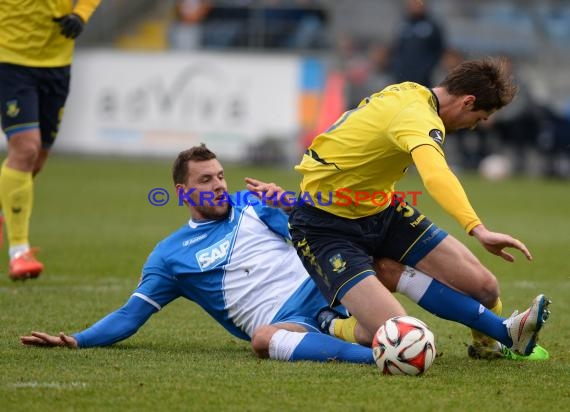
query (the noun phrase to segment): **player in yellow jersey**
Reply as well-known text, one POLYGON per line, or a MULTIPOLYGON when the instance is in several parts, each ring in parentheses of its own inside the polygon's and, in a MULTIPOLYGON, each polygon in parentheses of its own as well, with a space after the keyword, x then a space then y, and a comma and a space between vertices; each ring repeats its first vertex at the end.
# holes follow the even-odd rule
MULTIPOLYGON (((343 326, 333 333, 361 343, 370 343, 374 333, 386 319, 405 313, 402 307, 389 290, 403 290, 442 317, 454 318, 444 302, 457 297, 446 296, 436 284, 414 273, 414 269, 428 274, 437 281, 460 291, 476 300, 499 315, 502 307, 497 279, 464 245, 431 222, 428 218, 403 200, 385 201, 387 193, 391 193, 410 165, 415 164, 427 190, 440 206, 456 219, 469 235, 474 236, 488 251, 510 262, 515 258, 504 249, 516 248, 530 260, 531 254, 523 243, 509 235, 489 231, 472 208, 461 185, 446 163, 443 147, 446 132, 473 127, 513 100, 517 90, 506 73, 503 60, 486 59, 461 63, 437 87, 430 89, 416 83, 408 82, 392 85, 362 101, 358 107, 346 113, 325 132, 317 136, 296 169, 302 174, 301 195, 290 217, 290 228, 294 245, 305 266, 331 305, 343 304, 353 316, 352 321, 337 322, 343 326), (404 265, 394 278, 384 280, 389 289, 376 278, 373 259, 388 258, 404 265)), ((538 295, 528 310, 508 319, 508 336, 514 343, 508 347, 521 356, 533 353, 540 330, 549 313, 547 307, 550 302, 544 295, 538 295)), ((496 342, 475 331, 469 354, 474 357, 500 357, 504 350, 496 342)))
POLYGON ((0 5, 0 25, 2 32, 0 39, 0 113, 3 130, 8 140, 8 152, 0 170, 0 205, 4 214, 0 216, 0 225, 6 224, 10 255, 9 275, 13 280, 39 277, 44 265, 36 259, 28 241, 30 219, 33 202, 33 178, 42 168, 56 137, 69 90, 70 72, 75 39, 82 31, 84 26, 101 0, 79 0, 74 3, 70 0, 1 0, 0 5))

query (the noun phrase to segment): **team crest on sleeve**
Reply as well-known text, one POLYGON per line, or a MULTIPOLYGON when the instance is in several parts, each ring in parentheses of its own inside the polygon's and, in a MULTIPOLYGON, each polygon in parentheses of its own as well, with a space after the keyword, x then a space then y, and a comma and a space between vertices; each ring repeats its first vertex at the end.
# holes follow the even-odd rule
POLYGON ((346 268, 346 262, 340 253, 337 253, 329 259, 329 263, 330 263, 332 267, 334 272, 338 273, 342 273, 346 268))
POLYGON ((440 146, 444 145, 443 144, 444 136, 442 131, 438 129, 433 129, 429 131, 429 136, 440 146))

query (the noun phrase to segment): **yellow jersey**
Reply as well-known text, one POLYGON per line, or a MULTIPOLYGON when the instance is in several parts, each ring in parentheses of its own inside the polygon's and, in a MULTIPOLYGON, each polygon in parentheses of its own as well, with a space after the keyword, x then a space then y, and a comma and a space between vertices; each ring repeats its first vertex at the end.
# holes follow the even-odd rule
POLYGON ((52 19, 74 12, 79 15, 86 23, 101 0, 78 0, 74 6, 71 0, 0 0, 0 63, 8 63, 32 67, 58 67, 70 65, 73 57, 74 40, 62 36, 59 24, 52 19))
POLYGON ((339 120, 326 131, 316 137, 299 164, 294 168, 304 175, 300 186, 302 199, 319 208, 337 216, 354 219, 373 215, 387 208, 390 204, 396 182, 402 178, 413 161, 411 151, 421 145, 431 145, 444 157, 442 147, 445 137, 445 128, 438 114, 438 100, 430 89, 413 82, 406 82, 389 86, 362 101, 357 108, 344 113, 339 120))

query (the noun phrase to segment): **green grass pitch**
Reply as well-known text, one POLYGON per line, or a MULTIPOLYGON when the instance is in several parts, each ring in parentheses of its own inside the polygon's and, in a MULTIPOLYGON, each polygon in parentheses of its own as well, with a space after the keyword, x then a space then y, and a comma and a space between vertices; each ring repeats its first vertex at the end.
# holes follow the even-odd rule
MULTIPOLYGON (((491 184, 469 175, 461 177, 473 204, 489 228, 512 234, 525 242, 535 257, 531 264, 518 253, 516 263, 509 264, 487 253, 423 193, 418 199, 418 207, 437 223, 464 241, 501 281, 505 316, 515 309, 525 309, 535 295, 542 292, 552 298, 552 314, 541 336, 541 344, 550 350, 551 361, 531 363, 472 361, 465 356, 470 334, 465 327, 435 318, 401 298, 409 313, 426 321, 434 332, 439 355, 431 369, 423 377, 384 377, 374 367, 335 363, 290 363, 257 360, 246 343, 230 336, 189 301, 178 300, 153 317, 134 337, 112 347, 81 350, 29 348, 21 346, 18 337, 33 330, 71 333, 82 329, 123 304, 136 286, 142 264, 157 241, 187 221, 187 210, 172 199, 165 207, 150 206, 146 195, 154 187, 170 188, 170 161, 146 160, 108 160, 54 156, 37 180, 31 230, 32 243, 40 247, 46 270, 38 280, 16 283, 8 280, 6 249, 0 257, 0 410, 5 411, 369 411, 503 411, 566 410, 570 395, 570 183, 566 182, 513 179, 491 184)), ((290 190, 297 190, 298 175, 286 169, 257 169, 225 165, 231 191, 241 189, 245 175, 275 181, 290 190)), ((400 191, 424 189, 412 172, 399 186, 400 191)))

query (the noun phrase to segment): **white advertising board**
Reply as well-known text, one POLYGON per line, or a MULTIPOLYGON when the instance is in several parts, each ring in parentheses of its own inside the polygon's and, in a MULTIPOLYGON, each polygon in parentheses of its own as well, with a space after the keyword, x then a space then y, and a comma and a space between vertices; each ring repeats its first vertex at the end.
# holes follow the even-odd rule
POLYGON ((179 151, 203 141, 223 159, 238 160, 244 157, 249 144, 261 141, 269 135, 294 141, 299 127, 298 111, 300 94, 301 59, 295 56, 275 55, 216 53, 130 53, 108 50, 94 50, 76 53, 72 71, 71 91, 54 151, 105 154, 166 156, 171 157, 179 151))

